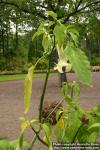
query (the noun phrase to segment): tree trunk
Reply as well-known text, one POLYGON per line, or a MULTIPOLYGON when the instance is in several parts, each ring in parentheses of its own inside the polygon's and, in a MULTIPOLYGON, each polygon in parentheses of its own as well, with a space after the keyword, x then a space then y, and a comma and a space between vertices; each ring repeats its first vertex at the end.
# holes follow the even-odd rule
MULTIPOLYGON (((64 73, 59 73, 59 83, 61 87, 63 83, 66 82, 67 82, 66 70, 65 72, 66 68, 64 67, 62 68, 63 72, 64 73)), ((51 65, 54 69, 55 64, 59 63, 58 62, 58 55, 56 51, 54 51, 51 58, 53 59, 51 59, 52 63, 51 64, 53 65, 51 65)))
POLYGON ((1 31, 2 29, 2 47, 3 57, 5 54, 5 49, 4 44, 5 46, 4 41, 5 41, 4 38, 4 34, 3 23, 1 29, 2 27, 1 31))
POLYGON ((65 67, 62 68, 63 71, 64 72, 59 74, 60 82, 60 86, 62 86, 64 82, 67 82, 67 76, 65 71, 65 67))
POLYGON ((17 19, 16 22, 16 49, 18 46, 18 28, 17 19))

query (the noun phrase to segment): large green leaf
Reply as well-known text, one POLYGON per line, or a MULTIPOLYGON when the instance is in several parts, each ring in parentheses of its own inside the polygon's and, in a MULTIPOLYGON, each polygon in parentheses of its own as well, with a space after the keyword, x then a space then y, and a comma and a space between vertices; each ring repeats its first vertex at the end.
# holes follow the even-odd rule
POLYGON ((45 33, 46 31, 44 27, 46 23, 45 21, 43 22, 42 22, 38 28, 37 32, 34 33, 32 39, 33 40, 37 37, 45 33))
POLYGON ((34 66, 31 67, 31 69, 30 67, 27 75, 25 79, 24 88, 24 102, 25 112, 26 114, 29 110, 30 106, 31 95, 32 91, 32 75, 33 77, 34 66))
POLYGON ((80 116, 80 115, 79 111, 74 111, 69 114, 67 122, 66 121, 67 124, 65 128, 65 133, 63 138, 63 142, 67 142, 71 143, 76 141, 76 137, 79 129, 81 125, 80 116))
POLYGON ((54 32, 56 42, 58 43, 59 47, 61 47, 64 43, 65 35, 66 27, 63 25, 56 25, 53 32, 54 32))
POLYGON ((76 141, 75 135, 76 135, 79 128, 81 124, 80 118, 79 120, 80 115, 78 111, 73 111, 75 112, 72 112, 63 119, 60 119, 57 123, 55 127, 55 134, 58 142, 61 143, 69 143, 73 142, 74 138, 75 138, 76 141))
POLYGON ((75 27, 76 26, 70 25, 69 24, 66 28, 67 33, 69 33, 71 37, 71 38, 76 45, 80 42, 78 40, 79 34, 79 33, 75 27))
POLYGON ((87 126, 82 126, 78 133, 77 138, 80 144, 81 143, 92 143, 96 142, 97 136, 98 138, 98 133, 96 131, 92 131, 92 133, 90 130, 90 133, 87 126))
POLYGON ((81 82, 87 85, 91 85, 91 75, 90 64, 87 57, 84 52, 80 49, 75 47, 73 43, 71 42, 69 42, 66 47, 64 51, 64 52, 66 56, 69 60, 73 67, 74 72, 75 71, 78 78, 81 82))

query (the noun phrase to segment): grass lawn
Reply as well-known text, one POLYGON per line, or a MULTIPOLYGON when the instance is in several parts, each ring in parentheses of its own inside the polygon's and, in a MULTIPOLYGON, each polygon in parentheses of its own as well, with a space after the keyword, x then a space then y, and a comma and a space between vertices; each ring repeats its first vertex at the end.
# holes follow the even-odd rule
MULTIPOLYGON (((19 74, 15 75, 0 75, 0 82, 7 81, 20 80, 24 80, 26 75, 24 74, 19 74)), ((36 77, 34 78, 39 77, 45 77, 45 73, 37 73, 32 75, 34 76, 32 77, 36 77)), ((54 76, 58 74, 56 73, 50 73, 50 76, 54 76)))

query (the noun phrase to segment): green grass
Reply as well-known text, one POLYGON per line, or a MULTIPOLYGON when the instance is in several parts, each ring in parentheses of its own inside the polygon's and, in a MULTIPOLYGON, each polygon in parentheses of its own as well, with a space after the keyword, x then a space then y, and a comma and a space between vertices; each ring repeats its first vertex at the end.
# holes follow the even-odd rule
MULTIPOLYGON (((0 75, 0 82, 8 81, 19 80, 24 80, 26 75, 24 74, 19 74, 15 75, 0 75)), ((45 77, 45 73, 39 73, 41 74, 37 73, 33 75, 34 78, 41 77, 45 77)), ((50 76, 54 76, 58 73, 50 73, 50 76)))

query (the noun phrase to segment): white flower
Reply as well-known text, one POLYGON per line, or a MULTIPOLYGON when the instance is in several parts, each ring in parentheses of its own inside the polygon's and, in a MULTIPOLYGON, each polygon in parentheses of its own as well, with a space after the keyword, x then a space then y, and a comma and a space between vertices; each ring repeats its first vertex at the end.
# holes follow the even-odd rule
POLYGON ((58 70, 58 72, 63 73, 63 70, 62 70, 64 66, 66 69, 65 71, 68 72, 70 72, 72 68, 72 65, 71 64, 66 62, 67 61, 61 60, 60 61, 59 59, 58 64, 56 64, 56 67, 55 65, 54 70, 58 70))

